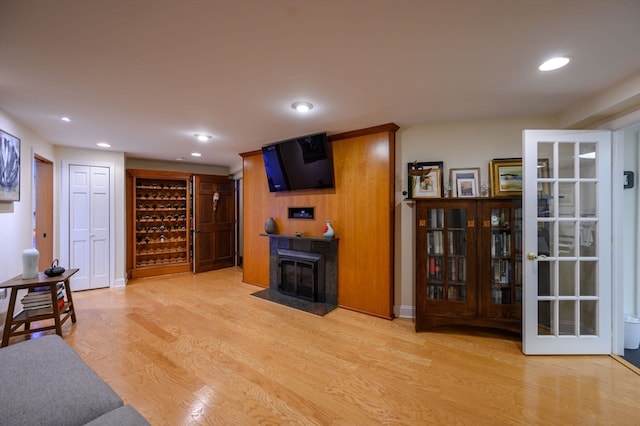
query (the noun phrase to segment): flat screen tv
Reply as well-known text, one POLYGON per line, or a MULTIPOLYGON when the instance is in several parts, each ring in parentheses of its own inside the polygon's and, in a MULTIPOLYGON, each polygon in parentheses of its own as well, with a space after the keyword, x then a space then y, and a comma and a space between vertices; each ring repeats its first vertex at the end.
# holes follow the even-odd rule
POLYGON ((278 142, 263 146, 262 151, 263 159, 270 192, 278 192, 308 189, 333 188, 334 184, 333 164, 326 133, 319 133, 278 142))

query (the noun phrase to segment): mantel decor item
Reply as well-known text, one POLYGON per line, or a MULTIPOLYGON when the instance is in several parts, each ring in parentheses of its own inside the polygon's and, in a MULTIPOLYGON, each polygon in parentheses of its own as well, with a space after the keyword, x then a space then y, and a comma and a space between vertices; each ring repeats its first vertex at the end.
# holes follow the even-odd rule
POLYGON ((522 184, 522 158, 506 158, 504 159, 492 159, 489 164, 489 169, 491 184, 491 192, 493 197, 506 196, 522 196, 522 184))
POLYGON ((479 197, 480 168, 456 168, 454 169, 450 169, 450 178, 453 197, 479 197))
POLYGON ((20 139, 0 130, 0 201, 20 201, 20 139))
POLYGON ((269 217, 266 219, 265 226, 265 232, 268 234, 275 234, 277 231, 277 225, 275 220, 273 217, 269 217))
POLYGON ((39 251, 33 247, 29 249, 25 249, 22 254, 23 271, 22 278, 25 279, 30 279, 34 278, 38 276, 39 251))
POLYGON ((323 235, 325 238, 329 238, 329 239, 334 237, 335 233, 330 220, 326 220, 323 229, 323 235))

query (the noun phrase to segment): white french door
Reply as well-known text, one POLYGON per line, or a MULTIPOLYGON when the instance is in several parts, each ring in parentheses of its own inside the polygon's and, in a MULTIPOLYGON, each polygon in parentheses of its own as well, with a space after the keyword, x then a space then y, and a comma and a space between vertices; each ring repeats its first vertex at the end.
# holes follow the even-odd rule
POLYGON ((611 147, 611 133, 606 131, 525 130, 523 135, 524 217, 524 246, 523 353, 528 354, 607 354, 611 353, 611 147))

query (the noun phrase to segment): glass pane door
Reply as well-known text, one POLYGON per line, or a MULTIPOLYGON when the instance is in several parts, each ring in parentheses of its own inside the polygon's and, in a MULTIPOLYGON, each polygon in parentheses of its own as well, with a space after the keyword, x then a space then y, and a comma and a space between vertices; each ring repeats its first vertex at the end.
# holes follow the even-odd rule
POLYGON ((515 292, 512 292, 514 263, 512 261, 512 256, 514 248, 512 245, 511 218, 511 209, 501 208, 492 208, 490 217, 491 235, 491 272, 492 270, 491 283, 492 287, 491 294, 491 303, 500 305, 505 304, 511 304, 513 299, 515 299, 515 292))
POLYGON ((527 353, 610 353, 610 279, 610 214, 610 137, 608 132, 552 131, 525 131, 524 161, 525 185, 525 250, 527 254, 525 273, 525 318, 523 350, 527 353))
POLYGON ((463 302, 467 300, 467 249, 466 245, 467 235, 466 225, 467 221, 467 213, 466 209, 451 208, 447 210, 447 222, 448 226, 447 237, 447 251, 448 255, 447 264, 447 300, 463 302))

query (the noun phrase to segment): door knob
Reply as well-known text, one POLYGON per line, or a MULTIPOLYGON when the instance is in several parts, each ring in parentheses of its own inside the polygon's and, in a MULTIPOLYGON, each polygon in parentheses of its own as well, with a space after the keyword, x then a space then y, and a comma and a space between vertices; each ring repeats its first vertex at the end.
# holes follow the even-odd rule
POLYGON ((544 255, 539 255, 533 252, 529 252, 527 255, 527 259, 529 260, 533 260, 544 259, 548 256, 544 255))

